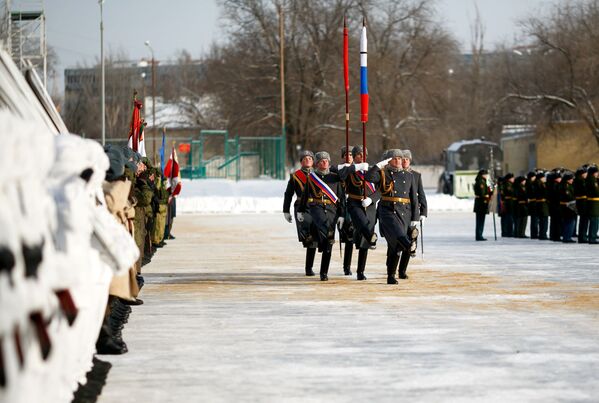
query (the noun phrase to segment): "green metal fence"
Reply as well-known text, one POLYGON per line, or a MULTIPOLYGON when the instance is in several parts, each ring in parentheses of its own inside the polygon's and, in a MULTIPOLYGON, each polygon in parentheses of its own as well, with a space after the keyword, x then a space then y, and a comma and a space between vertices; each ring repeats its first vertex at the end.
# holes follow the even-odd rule
MULTIPOLYGON (((173 136, 167 136, 165 155, 167 161, 173 146, 177 151, 182 178, 195 179, 219 178, 236 180, 269 177, 275 179, 285 179, 285 136, 262 136, 258 137, 248 136, 232 136, 225 130, 201 130, 199 134, 191 137, 173 136)), ((112 139, 107 142, 126 146, 126 140, 119 139, 112 139)), ((154 159, 159 166, 158 150, 160 146, 161 139, 157 139, 157 153, 154 159)), ((146 148, 149 152, 148 144, 146 148)))
POLYGON ((190 140, 190 148, 187 158, 186 166, 181 170, 183 177, 191 179, 220 178, 234 179, 236 180, 263 177, 268 177, 276 179, 285 179, 285 138, 281 136, 263 136, 259 137, 243 136, 231 137, 226 130, 202 130, 198 139, 190 140))

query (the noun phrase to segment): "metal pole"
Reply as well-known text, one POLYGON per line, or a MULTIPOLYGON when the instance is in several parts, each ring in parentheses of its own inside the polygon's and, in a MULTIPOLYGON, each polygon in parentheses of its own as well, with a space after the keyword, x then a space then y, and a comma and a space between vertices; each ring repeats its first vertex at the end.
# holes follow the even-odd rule
POLYGON ((105 70, 104 49, 103 32, 104 34, 103 17, 103 6, 104 0, 99 0, 101 19, 100 23, 101 43, 101 123, 101 138, 102 144, 104 147, 106 140, 105 115, 105 70))
MULTIPOLYGON (((281 104, 281 123, 282 137, 285 138, 286 134, 285 105, 285 77, 284 70, 285 72, 284 49, 284 15, 283 8, 280 3, 278 3, 279 19, 280 50, 280 82, 281 104)), ((285 155, 286 150, 284 148, 282 157, 284 162, 286 160, 285 155)))

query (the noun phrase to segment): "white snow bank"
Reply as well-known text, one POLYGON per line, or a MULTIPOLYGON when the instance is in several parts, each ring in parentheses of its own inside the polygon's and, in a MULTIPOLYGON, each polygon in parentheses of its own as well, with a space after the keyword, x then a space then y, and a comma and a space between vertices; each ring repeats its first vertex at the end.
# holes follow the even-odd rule
MULTIPOLYGON (((177 200, 177 213, 204 213, 208 214, 221 213, 265 213, 282 212, 283 202, 283 195, 288 182, 280 180, 246 180, 237 182, 229 180, 217 179, 210 179, 206 180, 183 180, 181 193, 177 200)), ((430 193, 426 195, 430 212, 439 211, 472 211, 473 203, 472 199, 459 199, 455 197, 442 194, 430 193)))

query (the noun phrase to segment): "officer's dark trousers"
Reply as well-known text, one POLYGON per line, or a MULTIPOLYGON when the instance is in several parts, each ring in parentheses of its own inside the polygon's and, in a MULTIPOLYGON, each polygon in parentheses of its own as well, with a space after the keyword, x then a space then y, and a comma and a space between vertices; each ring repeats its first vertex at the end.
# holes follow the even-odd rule
POLYGON ((345 245, 344 252, 343 269, 345 270, 349 270, 351 266, 353 250, 353 243, 351 242, 346 242, 345 245))
POLYGON ((550 227, 550 239, 553 241, 560 241, 561 232, 561 220, 559 216, 560 215, 553 214, 552 216, 551 214, 550 227))
POLYGON ((539 228, 538 239, 542 240, 546 240, 548 239, 547 235, 549 219, 547 216, 540 216, 539 219, 539 228))
POLYGON ((584 243, 588 242, 588 237, 587 235, 589 231, 589 216, 585 215, 581 215, 579 219, 578 238, 578 242, 580 243, 584 243))
POLYGON ((539 217, 536 215, 531 215, 530 218, 530 235, 531 239, 538 239, 539 237, 539 217))
POLYGON ((516 217, 515 228, 516 230, 515 237, 520 238, 525 238, 526 236, 526 229, 528 220, 528 216, 518 216, 516 217))
POLYGON ((478 240, 483 239, 483 235, 484 225, 486 215, 485 213, 477 212, 476 215, 475 239, 478 240))
POLYGON ((314 261, 316 252, 316 248, 306 248, 306 254, 305 271, 308 272, 312 271, 314 261))
POLYGON ((514 235, 514 218, 512 214, 510 213, 505 213, 502 217, 502 236, 507 237, 513 237, 514 235), (505 225, 505 230, 503 229, 503 225, 505 225))
POLYGON ((358 260, 357 272, 360 273, 364 273, 368 254, 368 249, 359 249, 358 260))
POLYGON ((408 264, 410 259, 410 251, 403 251, 401 254, 401 258, 400 258, 398 271, 400 279, 401 278, 405 278, 408 264))
POLYGON ((599 217, 590 217, 589 222, 589 243, 597 243, 598 241, 599 221, 599 217))
POLYGON ((327 275, 330 263, 332 252, 332 248, 329 248, 329 249, 322 252, 322 256, 320 270, 320 275, 327 275))
POLYGON ((566 242, 572 241, 572 237, 576 222, 576 218, 574 217, 564 217, 563 220, 563 226, 562 239, 565 243, 566 242))

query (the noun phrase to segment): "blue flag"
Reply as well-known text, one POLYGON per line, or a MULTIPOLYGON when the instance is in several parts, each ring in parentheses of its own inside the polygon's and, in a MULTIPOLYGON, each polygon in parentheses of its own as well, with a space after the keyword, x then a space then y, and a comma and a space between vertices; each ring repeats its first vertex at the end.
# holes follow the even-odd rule
POLYGON ((165 137, 165 132, 163 129, 162 136, 162 143, 161 147, 159 151, 160 155, 161 167, 161 171, 164 172, 165 162, 165 141, 166 135, 165 137))

